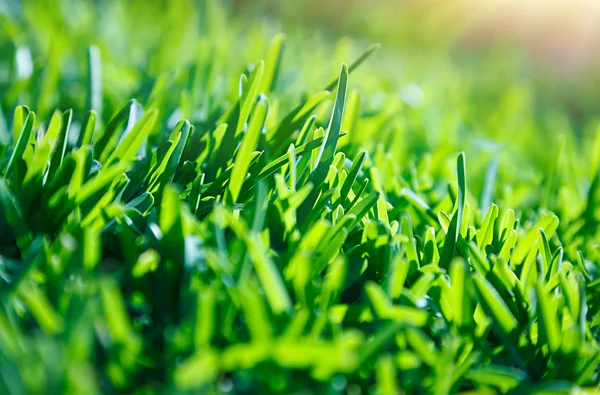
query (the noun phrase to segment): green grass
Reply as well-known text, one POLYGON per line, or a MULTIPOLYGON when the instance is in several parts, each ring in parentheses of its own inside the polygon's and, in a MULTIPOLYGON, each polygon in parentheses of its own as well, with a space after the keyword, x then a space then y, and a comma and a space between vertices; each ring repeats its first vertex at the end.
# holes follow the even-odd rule
POLYGON ((600 371, 600 237, 598 224, 600 140, 591 117, 574 121, 562 104, 538 95, 534 82, 520 80, 520 59, 509 51, 478 62, 490 75, 473 78, 442 50, 408 57, 400 50, 387 50, 356 40, 336 41, 301 27, 279 36, 272 22, 233 16, 213 2, 55 2, 38 0, 1 15, 0 78, 0 393, 350 393, 579 393, 597 388, 600 371), (504 73, 514 78, 507 83, 495 77, 504 73))

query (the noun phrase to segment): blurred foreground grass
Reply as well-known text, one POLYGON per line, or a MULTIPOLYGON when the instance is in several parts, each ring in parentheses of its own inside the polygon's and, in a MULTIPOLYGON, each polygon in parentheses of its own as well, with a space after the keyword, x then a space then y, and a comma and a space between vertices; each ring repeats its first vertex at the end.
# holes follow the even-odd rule
POLYGON ((591 105, 569 105, 529 69, 536 64, 514 48, 497 46, 483 54, 458 54, 449 41, 419 48, 400 41, 379 50, 360 35, 336 41, 336 26, 321 29, 298 22, 280 25, 266 1, 252 12, 231 12, 217 2, 167 1, 45 1, 1 2, 0 75, 0 295, 0 390, 5 393, 189 392, 212 393, 444 393, 454 392, 573 393, 598 384, 600 314, 598 228, 600 141, 591 105))

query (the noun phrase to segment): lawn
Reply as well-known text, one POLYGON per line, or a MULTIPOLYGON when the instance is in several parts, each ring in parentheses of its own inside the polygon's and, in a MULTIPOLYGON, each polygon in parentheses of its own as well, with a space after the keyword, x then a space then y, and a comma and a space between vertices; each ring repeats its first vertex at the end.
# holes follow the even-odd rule
POLYGON ((316 27, 307 20, 315 9, 298 5, 304 16, 270 8, 268 0, 243 13, 237 1, 123 1, 26 0, 0 2, 0 394, 182 393, 221 394, 497 394, 594 394, 600 382, 600 139, 594 92, 598 79, 585 73, 571 78, 566 89, 516 47, 501 46, 469 52, 428 36, 411 43, 406 39, 378 45, 352 21, 361 8, 347 14, 330 11, 316 27))

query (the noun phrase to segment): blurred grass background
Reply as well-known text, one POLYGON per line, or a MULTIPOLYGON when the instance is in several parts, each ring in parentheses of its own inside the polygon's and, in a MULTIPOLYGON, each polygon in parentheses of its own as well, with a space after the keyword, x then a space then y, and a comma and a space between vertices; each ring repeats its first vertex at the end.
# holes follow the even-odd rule
POLYGON ((275 0, 265 0, 262 7, 256 7, 256 2, 238 1, 239 7, 245 15, 250 9, 262 14, 264 8, 283 18, 285 24, 311 26, 335 36, 339 34, 365 38, 382 43, 385 47, 412 59, 450 58, 475 85, 488 75, 490 79, 484 89, 501 92, 502 82, 529 79, 541 101, 545 98, 567 107, 575 121, 581 121, 584 117, 596 114, 594 102, 597 98, 590 82, 597 81, 600 62, 600 7, 598 2, 557 0, 524 2, 513 0, 504 1, 492 0, 481 2, 466 0, 447 2, 432 0, 419 1, 415 0, 400 1, 388 0, 360 1, 335 0, 326 2, 309 0, 299 5, 275 0), (497 79, 499 84, 489 84, 493 79, 497 79), (498 80, 503 75, 506 81, 498 80))
POLYGON ((534 1, 443 2, 439 1, 342 0, 289 2, 272 0, 211 2, 191 0, 155 1, 32 0, 16 1, 0 1, 0 97, 4 121, 0 119, 0 136, 6 136, 12 110, 18 104, 27 104, 44 119, 56 108, 74 108, 77 123, 89 107, 96 109, 105 122, 131 97, 148 106, 160 98, 162 122, 171 128, 178 119, 187 118, 198 127, 211 127, 225 106, 236 98, 239 72, 265 56, 269 39, 281 31, 288 37, 276 93, 276 105, 283 110, 291 108, 301 95, 320 91, 336 74, 341 62, 351 63, 371 42, 382 42, 382 50, 352 74, 349 87, 361 94, 361 131, 349 137, 374 154, 382 142, 397 158, 393 173, 415 171, 400 164, 413 162, 428 168, 435 177, 451 177, 453 154, 464 149, 470 159, 470 184, 479 192, 490 163, 498 163, 498 184, 504 187, 494 195, 499 203, 524 209, 542 207, 552 209, 569 222, 584 209, 590 184, 600 164, 600 140, 597 136, 599 64, 598 15, 596 2, 534 1), (95 100, 88 95, 94 62, 102 84, 95 100), (170 89, 168 95, 158 93, 163 89, 170 89))

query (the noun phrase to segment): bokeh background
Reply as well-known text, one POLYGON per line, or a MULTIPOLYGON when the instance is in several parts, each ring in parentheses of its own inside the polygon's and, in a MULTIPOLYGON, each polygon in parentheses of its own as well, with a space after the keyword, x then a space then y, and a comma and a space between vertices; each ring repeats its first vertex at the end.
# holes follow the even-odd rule
MULTIPOLYGON (((47 119, 54 109, 74 108, 76 125, 92 107, 105 123, 131 97, 146 107, 161 106, 160 122, 171 129, 179 119, 187 118, 198 128, 212 128, 228 103, 237 98, 239 75, 265 56, 270 39, 280 32, 286 35, 286 45, 277 86, 269 99, 282 111, 294 107, 302 95, 320 91, 337 75, 341 62, 351 63, 372 43, 382 43, 382 48, 350 76, 350 89, 360 97, 360 119, 348 138, 353 145, 365 148, 377 159, 376 152, 394 152, 388 177, 422 171, 439 179, 454 179, 452 161, 458 151, 466 151, 469 162, 469 184, 475 196, 481 195, 486 173, 494 172, 503 190, 494 192, 494 201, 509 207, 552 209, 566 222, 577 219, 587 203, 588 192, 600 162, 600 140, 597 136, 600 71, 600 2, 575 0, 482 1, 305 0, 301 1, 255 0, 206 1, 202 0, 123 1, 115 0, 1 0, 0 9, 0 139, 9 139, 12 112, 18 103, 34 108, 40 119, 47 119)), ((424 190, 432 183, 423 179, 424 190)))

